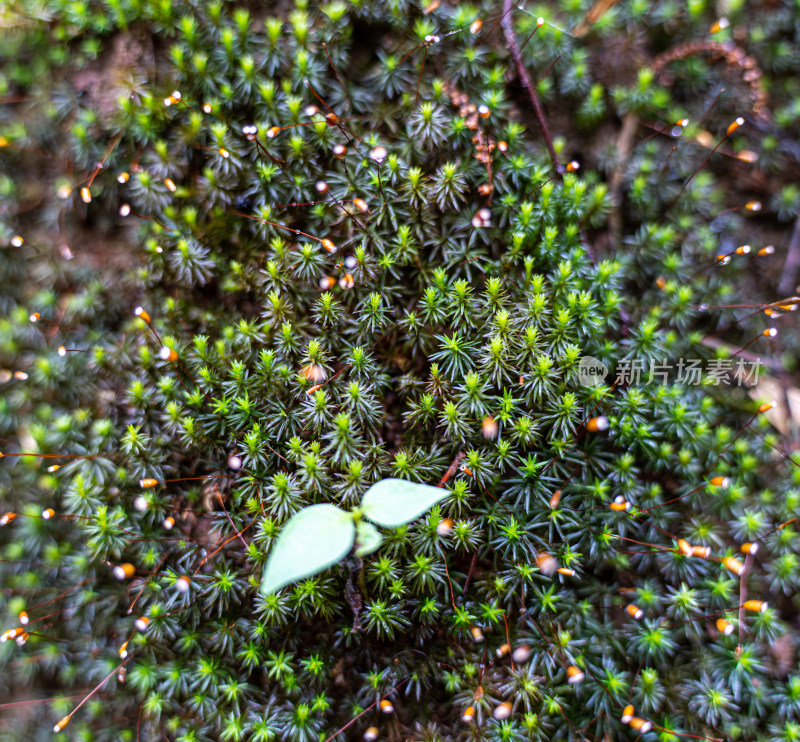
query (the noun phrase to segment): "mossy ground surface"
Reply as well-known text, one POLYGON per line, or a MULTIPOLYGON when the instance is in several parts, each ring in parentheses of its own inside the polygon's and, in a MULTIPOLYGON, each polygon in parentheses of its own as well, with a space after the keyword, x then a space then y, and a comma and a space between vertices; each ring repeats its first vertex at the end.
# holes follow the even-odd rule
POLYGON ((645 738, 794 741, 800 739, 800 673, 797 666, 800 474, 796 429, 785 410, 799 353, 795 306, 794 296, 800 241, 800 4, 787 0, 522 4, 380 1, 260 4, 155 0, 20 0, 0 8, 0 451, 0 562, 2 631, 20 629, 0 647, 0 705, 0 740, 45 740, 63 718, 62 737, 75 740, 294 741, 361 739, 373 727, 386 740, 592 740, 645 738), (390 476, 446 486, 448 498, 408 526, 384 530, 382 548, 264 597, 257 588, 272 544, 290 515, 315 502, 354 507, 371 483, 390 476), (599 386, 581 384, 582 357, 591 355, 611 371, 599 386), (753 374, 760 358, 758 390, 718 381, 725 369, 753 374), (756 412, 775 394, 777 418, 756 412), (702 370, 698 384, 685 367, 696 358, 702 370), (616 378, 641 362, 641 378, 616 378), (640 721, 620 721, 629 703, 640 721))

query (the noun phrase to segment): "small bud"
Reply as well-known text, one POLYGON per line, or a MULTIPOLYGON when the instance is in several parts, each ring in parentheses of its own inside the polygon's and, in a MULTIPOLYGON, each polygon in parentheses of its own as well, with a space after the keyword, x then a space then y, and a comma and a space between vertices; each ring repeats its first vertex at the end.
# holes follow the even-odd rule
POLYGON ((585 674, 575 666, 569 666, 567 669, 567 682, 570 684, 576 684, 581 682, 585 679, 585 674))
POLYGON ((468 724, 474 722, 475 718, 475 711, 474 707, 470 704, 464 711, 461 718, 462 723, 468 724))
POLYGON ((481 19, 477 19, 471 23, 469 30, 471 34, 475 35, 479 33, 482 27, 483 23, 481 19))
POLYGON ((709 32, 711 34, 715 34, 729 27, 730 24, 728 19, 723 17, 717 21, 710 27, 709 32))
POLYGON ((526 662, 530 658, 531 654, 531 649, 526 645, 521 645, 514 649, 511 655, 513 661, 517 663, 522 664, 526 662))
POLYGON ((394 708, 391 702, 386 699, 382 699, 379 704, 380 711, 385 714, 391 714, 394 712, 394 708))
POLYGON ((367 742, 374 742, 378 739, 379 735, 379 730, 376 726, 372 726, 367 729, 364 733, 362 738, 367 742))
POLYGON ((721 487, 726 488, 730 485, 730 481, 729 477, 725 476, 716 476, 711 478, 710 484, 721 487))
POLYGON ((587 431, 592 432, 592 433, 605 431, 609 426, 609 419, 605 416, 592 417, 587 421, 586 426, 587 431))
POLYGON ((131 579, 135 573, 135 568, 133 564, 128 563, 124 563, 113 567, 113 574, 116 579, 122 581, 122 580, 131 579))
POLYGON ((641 734, 645 734, 649 732, 652 728, 652 722, 648 720, 645 720, 635 716, 630 719, 629 724, 633 729, 641 734))
POLYGON ((476 644, 484 642, 485 638, 483 633, 480 627, 474 626, 470 630, 471 636, 472 634, 473 639, 476 644))
POLYGON ((42 519, 47 520, 51 519, 55 516, 55 512, 52 508, 48 508, 44 510, 43 510, 41 514, 42 519))
POLYGON ((496 649, 496 655, 498 658, 502 658, 509 654, 511 648, 508 643, 505 643, 496 649))
POLYGON ((759 543, 747 542, 741 545, 740 550, 742 553, 756 555, 759 549, 759 543))
POLYGON ((754 600, 748 600, 744 602, 743 607, 748 611, 761 613, 765 612, 768 608, 768 604, 766 601, 754 600))
POLYGON ((488 416, 482 420, 482 434, 485 439, 490 440, 495 438, 499 431, 499 427, 494 417, 488 416))
POLYGON ((739 128, 744 125, 745 121, 743 117, 737 117, 737 119, 728 126, 727 131, 728 136, 735 132, 739 128))
POLYGON ((159 357, 163 360, 175 363, 178 359, 178 353, 172 348, 166 347, 168 346, 163 346, 159 352, 159 357))
POLYGON ((388 151, 384 146, 379 146, 372 149, 369 154, 369 158, 377 163, 381 163, 388 155, 388 151))
POLYGON ((83 203, 87 204, 91 202, 92 198, 90 190, 88 187, 82 187, 80 190, 80 195, 83 203))
POLYGON ((134 314, 140 318, 148 324, 152 322, 149 314, 141 306, 135 307, 134 314))
POLYGON ((436 533, 441 537, 445 537, 451 533, 453 526, 453 520, 449 518, 445 518, 438 523, 436 527, 436 533))
POLYGON ((729 636, 734 630, 734 626, 730 622, 723 618, 719 618, 716 622, 716 627, 719 632, 725 636, 729 636))
POLYGON ((144 478, 139 480, 139 484, 141 489, 149 489, 154 487, 158 485, 158 480, 153 478, 144 478))
POLYGON ((325 238, 320 241, 322 246, 329 254, 333 254, 337 252, 337 247, 329 238, 325 238))
POLYGON ((640 620, 643 616, 643 610, 635 604, 629 604, 626 608, 626 610, 630 616, 636 620, 640 620))
POLYGON ((621 722, 624 724, 628 724, 633 717, 634 711, 634 707, 629 704, 623 710, 621 717, 621 722))
POLYGON ((149 617, 145 616, 140 616, 135 622, 135 628, 140 632, 145 632, 148 626, 150 621, 149 617))
POLYGON ((496 720, 501 721, 507 719, 511 716, 512 710, 512 704, 508 702, 503 702, 496 707, 493 711, 493 716, 496 720))
POLYGON ((162 521, 162 527, 166 530, 170 531, 174 528, 175 524, 175 520, 173 516, 169 516, 162 521))
POLYGON ((53 728, 54 733, 60 732, 67 726, 71 718, 71 714, 62 718, 53 728))
POLYGON ((536 562, 537 566, 542 573, 548 576, 550 576, 554 574, 558 567, 558 562, 552 555, 545 553, 540 553, 537 557, 536 562))
POLYGON ((626 500, 622 495, 617 495, 614 500, 609 506, 613 511, 620 512, 625 512, 631 510, 631 503, 626 500))
POLYGON ((737 576, 741 576, 744 570, 744 564, 740 561, 733 557, 724 557, 722 561, 723 564, 726 568, 737 576))

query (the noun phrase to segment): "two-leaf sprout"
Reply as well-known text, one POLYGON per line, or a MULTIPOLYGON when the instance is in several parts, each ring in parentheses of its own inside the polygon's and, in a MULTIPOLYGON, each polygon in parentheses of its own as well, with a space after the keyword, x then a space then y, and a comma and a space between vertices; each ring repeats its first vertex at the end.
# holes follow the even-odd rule
POLYGON ((382 527, 395 528, 409 523, 448 495, 448 490, 398 479, 390 478, 379 481, 367 490, 358 509, 348 512, 330 504, 317 504, 304 508, 291 517, 282 529, 269 555, 260 587, 261 593, 270 594, 291 583, 313 575, 340 561, 356 546, 355 553, 361 557, 379 549, 383 539, 374 525, 365 521, 364 516, 382 527))

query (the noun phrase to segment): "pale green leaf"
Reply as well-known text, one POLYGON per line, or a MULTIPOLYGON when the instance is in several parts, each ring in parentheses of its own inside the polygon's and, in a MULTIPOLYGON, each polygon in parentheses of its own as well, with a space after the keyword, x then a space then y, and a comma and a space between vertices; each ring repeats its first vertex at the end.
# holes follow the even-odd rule
POLYGON ((330 504, 316 504, 303 509, 297 513, 283 526, 269 556, 264 572, 260 588, 263 594, 273 593, 288 584, 315 574, 336 563, 348 554, 354 543, 355 527, 353 515, 330 504))
POLYGON ((372 553, 378 549, 383 542, 383 538, 377 529, 371 524, 363 520, 358 522, 356 529, 356 554, 359 556, 365 556, 372 553))
POLYGON ((389 527, 397 527, 410 522, 446 497, 450 493, 444 489, 393 478, 389 478, 378 482, 368 489, 363 498, 360 509, 369 519, 382 526, 389 527))

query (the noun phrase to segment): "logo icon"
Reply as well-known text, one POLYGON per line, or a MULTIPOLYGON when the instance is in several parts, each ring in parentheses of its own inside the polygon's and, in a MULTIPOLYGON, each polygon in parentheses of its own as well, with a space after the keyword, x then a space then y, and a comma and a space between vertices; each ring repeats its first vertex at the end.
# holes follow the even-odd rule
POLYGON ((609 372, 607 366, 601 361, 591 356, 585 356, 580 359, 578 366, 578 382, 583 386, 587 387, 599 385, 603 383, 609 372))

